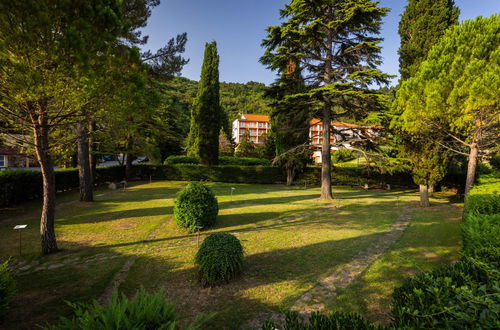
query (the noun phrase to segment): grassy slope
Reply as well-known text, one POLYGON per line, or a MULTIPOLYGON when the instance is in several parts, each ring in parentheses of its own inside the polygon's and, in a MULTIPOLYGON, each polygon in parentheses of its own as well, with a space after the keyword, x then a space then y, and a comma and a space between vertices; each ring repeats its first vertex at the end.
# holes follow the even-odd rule
MULTIPOLYGON (((23 259, 57 262, 63 258, 113 252, 124 257, 105 262, 85 264, 40 272, 19 277, 19 292, 6 324, 28 327, 43 320, 53 321, 59 313, 68 313, 63 300, 87 300, 98 297, 129 255, 138 255, 137 260, 121 289, 128 294, 133 294, 140 284, 150 289, 165 287, 168 297, 178 302, 181 315, 189 318, 200 312, 218 311, 218 315, 212 322, 212 327, 234 327, 262 312, 289 307, 298 297, 337 267, 350 260, 354 254, 379 238, 397 218, 401 207, 417 197, 412 192, 382 191, 366 191, 343 188, 334 190, 343 208, 335 209, 315 201, 319 194, 319 188, 289 188, 271 185, 210 184, 218 197, 220 205, 219 223, 212 231, 228 231, 236 234, 245 247, 246 267, 241 277, 225 286, 211 289, 201 289, 197 283, 193 260, 197 247, 197 235, 184 232, 174 224, 172 213, 173 199, 177 190, 186 184, 181 182, 155 182, 151 184, 139 184, 126 191, 107 192, 92 204, 69 202, 75 195, 64 196, 66 203, 58 207, 57 232, 62 253, 47 257, 39 257, 36 208, 28 206, 26 215, 10 220, 0 221, 0 256, 18 255, 17 237, 11 227, 19 222, 28 223, 29 227, 23 234, 23 259), (154 233, 156 237, 147 243, 143 241, 154 233), (397 196, 403 196, 404 202, 396 203, 397 196), (234 196, 230 196, 230 187, 235 187, 234 196), (29 301, 41 301, 35 304, 29 301)), ((349 294, 350 286, 338 299, 339 306, 360 311, 382 322, 386 316, 377 316, 377 305, 385 306, 391 288, 402 280, 402 273, 412 273, 425 266, 431 266, 454 258, 459 244, 458 219, 458 208, 447 204, 434 206, 429 213, 422 211, 394 249, 375 263, 352 288, 356 294, 349 294), (418 262, 400 262, 402 252, 413 256, 418 262), (372 299, 379 296, 372 307, 363 305, 363 300, 372 299), (383 283, 380 291, 373 293, 376 281, 383 283)))

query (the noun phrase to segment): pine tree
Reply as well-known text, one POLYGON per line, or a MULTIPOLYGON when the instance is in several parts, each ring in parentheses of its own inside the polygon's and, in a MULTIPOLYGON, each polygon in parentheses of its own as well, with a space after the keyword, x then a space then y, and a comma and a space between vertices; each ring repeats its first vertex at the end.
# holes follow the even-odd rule
POLYGON ((280 165, 287 172, 287 185, 291 185, 294 178, 306 165, 310 158, 310 149, 308 145, 309 137, 309 123, 311 110, 308 104, 299 100, 289 100, 287 96, 305 92, 306 87, 299 68, 294 60, 290 60, 287 66, 283 71, 281 78, 276 81, 267 92, 268 97, 272 98, 271 107, 271 133, 275 143, 275 150, 276 156, 274 163, 280 165))
POLYGON ((388 77, 376 68, 381 63, 379 42, 383 39, 377 37, 380 31, 382 17, 386 15, 389 9, 379 7, 377 1, 361 0, 294 0, 281 11, 281 16, 284 21, 280 26, 272 26, 267 29, 268 37, 262 43, 267 49, 261 61, 273 70, 281 70, 290 59, 295 59, 298 66, 308 73, 304 78, 307 83, 307 92, 296 94, 290 97, 303 97, 314 106, 316 113, 311 114, 321 119, 324 124, 322 151, 321 199, 328 200, 333 198, 331 188, 331 148, 330 141, 332 120, 341 116, 349 116, 353 117, 376 107, 381 95, 368 89, 371 84, 386 83, 388 77))
POLYGON ((480 17, 474 20, 466 21, 449 29, 441 39, 431 50, 415 76, 405 81, 398 90, 395 106, 401 113, 402 127, 407 133, 420 135, 437 134, 442 135, 441 142, 453 141, 453 145, 442 143, 446 148, 461 154, 468 154, 469 161, 465 189, 466 196, 474 183, 477 162, 481 152, 499 144, 500 93, 500 40, 499 36, 500 16, 494 15, 488 19, 480 17))
POLYGON ((449 27, 458 23, 460 10, 455 6, 454 0, 409 0, 401 19, 399 26, 399 34, 401 38, 401 45, 399 51, 399 57, 401 79, 406 80, 415 74, 418 70, 422 61, 426 58, 429 51, 437 42, 449 27))
POLYGON ((196 99, 194 102, 191 115, 190 131, 188 139, 188 155, 193 156, 198 156, 202 165, 209 166, 218 164, 219 150, 219 136, 222 125, 223 114, 220 103, 219 80, 219 59, 216 42, 206 44, 201 76, 196 99))

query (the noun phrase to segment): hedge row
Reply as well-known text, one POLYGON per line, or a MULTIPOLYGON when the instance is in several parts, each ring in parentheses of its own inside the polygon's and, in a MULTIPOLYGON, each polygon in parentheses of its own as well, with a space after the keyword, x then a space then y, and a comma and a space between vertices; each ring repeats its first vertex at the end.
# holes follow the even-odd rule
POLYGON ((481 177, 468 196, 464 213, 464 222, 462 227, 464 248, 462 259, 455 264, 422 274, 414 278, 408 279, 403 286, 394 291, 393 318, 397 327, 430 328, 471 328, 494 329, 500 328, 500 179, 499 173, 481 177))
MULTIPOLYGON (((340 167, 334 166, 332 169, 332 183, 335 185, 345 185, 358 186, 366 184, 375 185, 381 185, 390 184, 394 186, 398 186, 411 187, 415 186, 411 174, 404 172, 398 172, 391 174, 388 173, 382 174, 375 171, 368 171, 367 169, 359 167, 340 167)), ((321 167, 308 167, 301 176, 301 181, 306 181, 313 184, 320 184, 321 167)))
MULTIPOLYGON (((219 165, 231 165, 250 166, 254 166, 258 165, 267 166, 271 165, 271 161, 267 159, 248 157, 242 157, 221 156, 219 159, 219 165)), ((200 164, 200 160, 198 157, 180 156, 169 156, 164 162, 165 165, 182 164, 191 164, 195 165, 200 164)))
MULTIPOLYGON (((134 168, 135 177, 144 180, 154 179, 163 180, 197 181, 204 180, 216 182, 251 183, 268 184, 281 183, 287 181, 284 172, 278 167, 260 165, 256 166, 224 165, 206 167, 195 164, 176 164, 160 165, 136 164, 134 168)), ((0 207, 6 206, 40 197, 42 189, 42 180, 40 172, 23 170, 8 170, 0 172, 0 207)), ((400 186, 413 186, 411 177, 408 173, 385 174, 371 173, 359 168, 335 167, 332 171, 332 182, 336 185, 362 185, 366 183, 379 185, 388 184, 400 186)), ((78 169, 63 169, 55 171, 57 191, 64 191, 77 188, 79 184, 78 169)), ((104 183, 121 181, 125 176, 125 170, 124 166, 97 167, 95 184, 99 185, 104 183)), ((320 184, 321 167, 308 167, 299 180, 308 184, 320 184)))
MULTIPOLYGON (((42 194, 42 177, 40 172, 31 170, 5 170, 0 172, 0 207, 8 206, 17 203, 39 198, 42 194)), ((65 191, 79 187, 78 169, 74 168, 55 170, 56 191, 65 191)), ((96 169, 96 184, 102 184, 108 182, 122 181, 125 175, 125 170, 123 166, 110 166, 108 167, 100 167, 96 169)))

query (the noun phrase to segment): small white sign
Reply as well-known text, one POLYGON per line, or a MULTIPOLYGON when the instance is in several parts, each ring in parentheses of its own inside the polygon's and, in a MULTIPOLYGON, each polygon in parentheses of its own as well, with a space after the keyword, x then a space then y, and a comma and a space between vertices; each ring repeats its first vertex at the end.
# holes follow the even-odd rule
POLYGON ((27 227, 26 223, 25 225, 16 225, 14 228, 14 230, 21 229, 23 229, 27 227))

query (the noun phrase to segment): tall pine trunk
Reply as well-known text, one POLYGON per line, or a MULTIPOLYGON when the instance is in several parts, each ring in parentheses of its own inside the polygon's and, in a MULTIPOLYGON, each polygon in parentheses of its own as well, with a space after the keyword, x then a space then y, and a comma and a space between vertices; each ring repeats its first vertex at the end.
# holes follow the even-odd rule
POLYGON ((55 232, 55 200, 56 196, 54 167, 49 149, 49 137, 48 139, 49 127, 46 115, 46 111, 42 111, 37 117, 34 113, 32 116, 34 137, 36 156, 41 168, 43 187, 43 202, 40 223, 41 246, 43 254, 56 253, 58 249, 55 232))
POLYGON ((470 146, 470 149, 468 162, 467 175, 465 189, 465 196, 467 197, 474 184, 477 164, 477 162, 479 151, 478 143, 476 138, 470 146))
POLYGON ((77 123, 77 141, 78 157, 79 179, 80 201, 89 202, 93 202, 93 185, 92 174, 90 165, 89 138, 89 133, 88 131, 89 127, 87 121, 84 119, 77 123))
MULTIPOLYGON (((324 99, 323 116, 323 132, 322 151, 321 149, 322 157, 321 180, 321 200, 329 200, 333 199, 331 181, 331 145, 330 141, 331 129, 331 103, 326 95, 324 99)), ((324 81, 325 87, 331 83, 331 67, 333 55, 332 52, 332 43, 333 39, 332 35, 332 31, 329 31, 327 38, 327 48, 325 66, 325 74, 324 81)))
POLYGON ((323 130, 322 137, 323 137, 321 154, 322 154, 321 182, 321 200, 329 200, 333 199, 331 183, 331 146, 330 139, 331 131, 330 127, 331 127, 330 109, 329 105, 325 105, 323 115, 323 130))
POLYGON ((420 206, 423 207, 428 207, 430 206, 428 189, 428 185, 422 184, 419 185, 420 193, 420 206))

